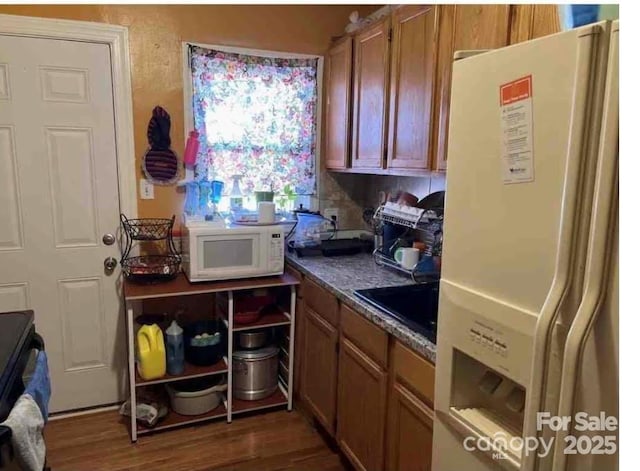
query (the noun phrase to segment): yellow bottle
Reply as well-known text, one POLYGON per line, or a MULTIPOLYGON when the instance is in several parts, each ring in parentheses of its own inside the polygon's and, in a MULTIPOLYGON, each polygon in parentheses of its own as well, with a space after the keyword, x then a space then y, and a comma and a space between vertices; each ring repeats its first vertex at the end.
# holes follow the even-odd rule
POLYGON ((137 365, 139 375, 145 380, 150 380, 164 376, 166 372, 166 358, 163 334, 162 330, 155 324, 150 325, 143 325, 139 330, 137 334, 137 356, 138 360, 137 365))

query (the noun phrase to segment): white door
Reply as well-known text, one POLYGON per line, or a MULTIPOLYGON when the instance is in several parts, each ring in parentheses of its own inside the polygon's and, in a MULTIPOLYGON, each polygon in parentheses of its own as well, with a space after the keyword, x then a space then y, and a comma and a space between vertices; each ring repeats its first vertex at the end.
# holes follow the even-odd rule
POLYGON ((103 244, 103 234, 116 234, 119 222, 119 204, 110 54, 108 45, 72 41, 0 36, 0 221, 0 312, 29 308, 35 311, 36 329, 44 338, 49 359, 52 387, 51 412, 118 402, 122 398, 125 343, 118 284, 119 269, 110 272, 103 267, 105 258, 119 256, 117 245, 103 244))

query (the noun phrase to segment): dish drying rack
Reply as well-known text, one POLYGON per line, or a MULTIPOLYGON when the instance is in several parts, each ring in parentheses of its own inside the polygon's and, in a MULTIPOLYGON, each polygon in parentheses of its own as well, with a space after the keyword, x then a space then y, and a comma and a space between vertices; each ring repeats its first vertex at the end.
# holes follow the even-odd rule
MULTIPOLYGON (((440 231, 443 218, 443 212, 442 208, 431 209, 423 209, 391 202, 386 202, 378 207, 373 217, 379 224, 389 223, 405 227, 409 229, 414 229, 429 232, 432 223, 440 223, 440 231)), ((379 246, 373 252, 374 262, 379 265, 391 268, 401 273, 409 276, 414 282, 419 283, 429 282, 438 277, 435 271, 423 271, 422 268, 427 265, 423 260, 419 261, 413 268, 409 269, 404 268, 391 257, 384 253, 379 246)))
POLYGON ((374 219, 382 222, 386 222, 414 229, 421 229, 421 226, 435 220, 443 220, 442 216, 439 216, 435 210, 430 210, 413 207, 391 202, 386 202, 378 207, 374 215, 374 219))

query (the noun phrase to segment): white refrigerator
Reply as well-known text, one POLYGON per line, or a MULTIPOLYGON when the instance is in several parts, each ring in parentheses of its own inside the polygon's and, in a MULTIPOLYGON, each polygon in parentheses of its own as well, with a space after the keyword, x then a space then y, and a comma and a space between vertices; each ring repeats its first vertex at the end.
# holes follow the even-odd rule
POLYGON ((534 470, 614 471, 618 469, 618 55, 618 21, 597 23, 562 33, 457 60, 453 65, 443 251, 438 320, 433 471, 534 470))

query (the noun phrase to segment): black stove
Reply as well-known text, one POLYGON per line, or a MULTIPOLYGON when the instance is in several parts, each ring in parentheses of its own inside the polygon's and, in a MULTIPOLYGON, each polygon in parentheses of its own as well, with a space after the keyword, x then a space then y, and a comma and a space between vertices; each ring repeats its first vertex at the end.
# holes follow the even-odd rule
POLYGON ((432 281, 420 284, 377 288, 371 289, 355 290, 354 294, 359 298, 376 307, 426 337, 432 342, 436 344, 438 302, 439 290, 439 281, 432 281))

